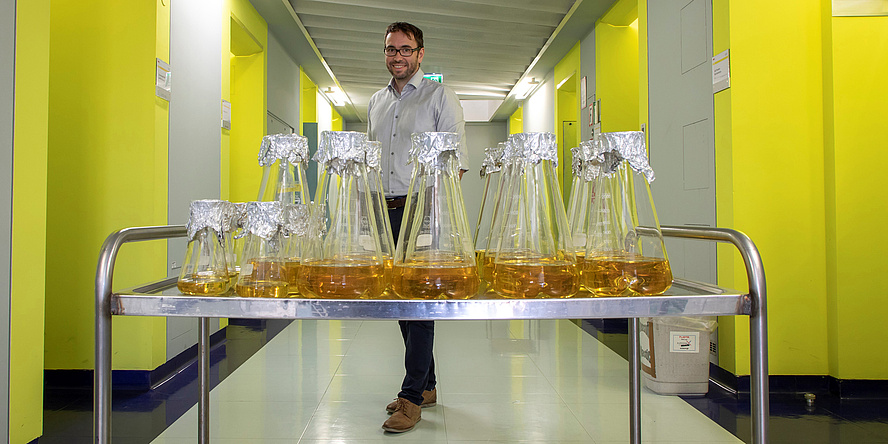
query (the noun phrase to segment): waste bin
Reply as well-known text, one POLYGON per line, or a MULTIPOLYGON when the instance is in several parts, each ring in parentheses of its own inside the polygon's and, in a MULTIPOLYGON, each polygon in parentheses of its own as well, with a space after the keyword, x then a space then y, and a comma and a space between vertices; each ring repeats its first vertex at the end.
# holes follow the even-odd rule
POLYGON ((717 324, 713 317, 658 317, 656 318, 641 318, 639 324, 639 335, 641 359, 642 379, 645 386, 656 393, 668 395, 705 395, 708 391, 710 333, 714 331, 717 324))

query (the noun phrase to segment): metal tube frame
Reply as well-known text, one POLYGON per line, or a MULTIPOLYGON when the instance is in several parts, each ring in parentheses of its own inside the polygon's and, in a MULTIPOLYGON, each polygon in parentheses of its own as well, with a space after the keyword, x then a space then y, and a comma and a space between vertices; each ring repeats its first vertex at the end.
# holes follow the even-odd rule
MULTIPOLYGON (((766 289, 764 271, 760 255, 755 245, 745 234, 730 229, 662 226, 663 236, 689 239, 708 240, 732 243, 740 252, 745 264, 748 278, 749 293, 752 303, 750 318, 752 442, 756 444, 767 444, 769 431, 767 320, 766 311, 766 289)), ((117 253, 124 243, 182 237, 187 235, 184 225, 129 228, 113 233, 107 238, 101 250, 97 268, 96 289, 94 400, 94 437, 97 444, 109 444, 111 439, 111 356, 112 276, 117 253)), ((638 318, 632 317, 629 324, 630 404, 630 443, 641 444, 641 402, 638 318)), ((198 439, 201 444, 209 443, 209 357, 209 318, 202 316, 199 320, 199 377, 200 395, 199 400, 198 439)))

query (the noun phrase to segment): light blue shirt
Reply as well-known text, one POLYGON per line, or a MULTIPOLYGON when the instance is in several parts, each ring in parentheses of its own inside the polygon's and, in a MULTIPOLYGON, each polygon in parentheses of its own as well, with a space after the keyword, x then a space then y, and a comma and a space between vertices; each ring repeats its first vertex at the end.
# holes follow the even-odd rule
POLYGON ((423 78, 423 72, 419 68, 399 94, 393 86, 394 79, 384 88, 375 93, 370 99, 368 107, 368 133, 370 140, 380 141, 382 146, 380 165, 383 186, 386 196, 402 196, 407 194, 414 165, 408 164, 412 133, 427 132, 455 132, 460 134, 460 169, 467 169, 467 148, 465 138, 465 124, 463 110, 456 94, 448 87, 440 83, 423 78))

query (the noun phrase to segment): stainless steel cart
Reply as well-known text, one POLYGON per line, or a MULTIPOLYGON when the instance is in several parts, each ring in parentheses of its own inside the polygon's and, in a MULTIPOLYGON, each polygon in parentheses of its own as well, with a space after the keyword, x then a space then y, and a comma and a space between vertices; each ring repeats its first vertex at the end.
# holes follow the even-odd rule
POLYGON ((98 263, 96 281, 95 366, 94 397, 94 437, 96 443, 106 444, 111 442, 111 373, 112 315, 136 316, 199 317, 199 389, 198 442, 209 444, 209 318, 298 319, 429 320, 559 319, 629 318, 630 443, 641 444, 640 365, 638 335, 638 317, 746 315, 750 321, 752 439, 755 444, 767 444, 769 426, 766 291, 764 271, 758 250, 747 236, 734 230, 715 228, 661 227, 665 236, 733 243, 740 252, 747 270, 749 293, 743 293, 714 286, 676 279, 666 295, 650 297, 628 297, 514 300, 479 297, 468 300, 337 300, 183 296, 177 291, 174 278, 115 293, 111 290, 114 264, 121 245, 130 242, 185 237, 185 226, 160 226, 123 229, 110 235, 103 245, 98 263))

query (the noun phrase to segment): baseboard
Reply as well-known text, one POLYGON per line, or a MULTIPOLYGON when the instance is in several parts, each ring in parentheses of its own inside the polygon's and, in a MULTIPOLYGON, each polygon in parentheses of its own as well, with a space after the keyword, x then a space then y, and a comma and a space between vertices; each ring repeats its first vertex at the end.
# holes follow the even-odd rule
MULTIPOLYGON (((112 370, 112 389, 126 391, 144 391, 152 389, 162 382, 168 379, 197 359, 198 355, 198 344, 195 344, 153 370, 112 370)), ((44 386, 55 388, 86 389, 92 389, 94 380, 94 373, 92 369, 45 369, 44 374, 44 386)), ((224 327, 210 336, 210 344, 211 348, 221 344, 226 336, 226 328, 224 327)), ((211 353, 211 365, 213 360, 211 353)))

